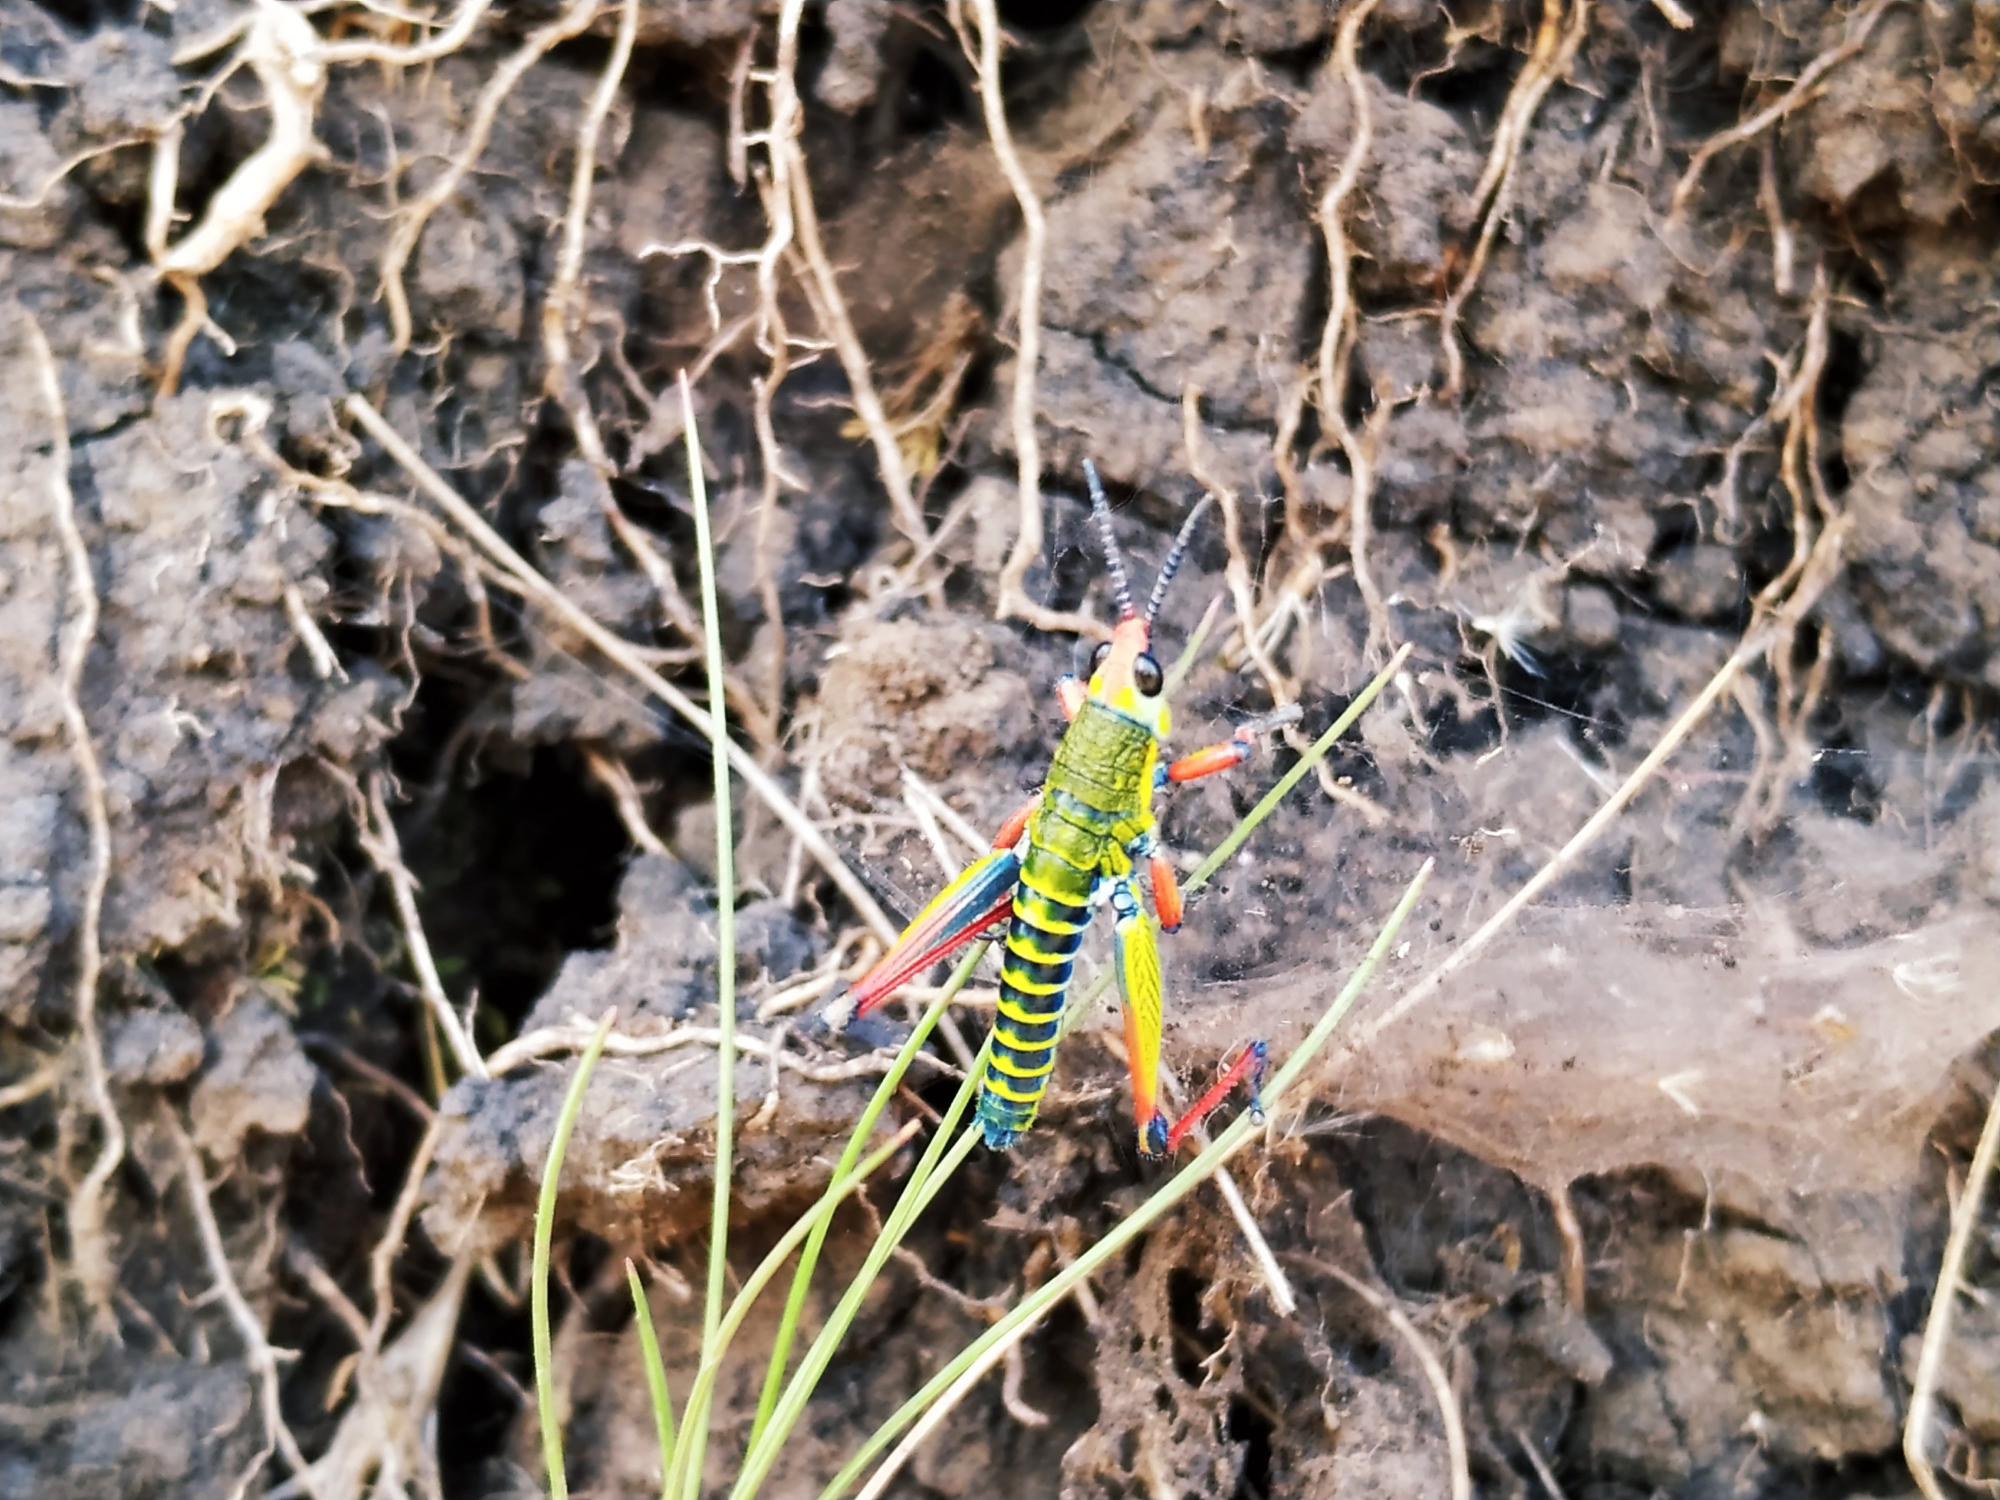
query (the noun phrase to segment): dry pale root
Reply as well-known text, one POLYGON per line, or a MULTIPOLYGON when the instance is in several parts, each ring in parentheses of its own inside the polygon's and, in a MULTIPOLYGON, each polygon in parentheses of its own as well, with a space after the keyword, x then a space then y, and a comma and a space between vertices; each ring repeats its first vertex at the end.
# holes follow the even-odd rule
MULTIPOLYGON (((318 36, 302 11, 274 0, 260 0, 246 31, 241 56, 264 91, 270 126, 266 139, 217 190, 198 224, 178 242, 164 247, 155 265, 160 277, 179 292, 187 303, 181 320, 167 341, 161 378, 163 392, 176 390, 187 349, 209 321, 199 279, 217 268, 234 251, 263 234, 265 214, 299 173, 320 154, 312 126, 327 77, 318 36)), ((176 131, 163 140, 156 156, 148 219, 162 242, 174 195, 179 137, 176 131)))
POLYGON ((1970 1290, 1963 1277, 2000 1147, 2000 1089, 1995 1089, 1962 1193, 1953 1209, 1947 1243, 1925 1324, 1903 1436, 1902 1448, 1911 1473, 1927 1500, 1946 1500, 1927 1447, 1936 1412, 1937 1390, 1959 1295, 1970 1290))
POLYGON ((72 1011, 85 1094, 99 1122, 102 1138, 97 1157, 73 1191, 68 1208, 71 1270, 97 1333, 114 1337, 113 1297, 118 1272, 106 1225, 106 1191, 124 1156, 127 1137, 111 1094, 95 1008, 102 969, 101 920, 113 854, 104 776, 81 705, 82 674, 97 631, 99 603, 88 552, 77 523, 69 475, 71 455, 65 407, 50 347, 38 321, 22 312, 21 324, 49 427, 48 491, 52 515, 63 553, 70 601, 63 627, 58 676, 63 718, 75 766, 89 849, 89 864, 77 925, 76 975, 72 1011))
MULTIPOLYGON (((276 1350, 267 1339, 263 1325, 245 1297, 231 1268, 209 1197, 209 1188, 198 1149, 170 1110, 162 1110, 162 1119, 177 1151, 186 1196, 214 1285, 213 1289, 243 1346, 245 1362, 258 1379, 266 1443, 239 1482, 235 1492, 241 1495, 274 1452, 281 1454, 296 1476, 305 1476, 308 1467, 281 1413, 280 1356, 291 1357, 290 1352, 276 1350)), ((317 1500, 318 1492, 307 1482, 301 1486, 317 1500)))
POLYGON ((1455 403, 1463 392, 1464 362, 1456 331, 1464 305, 1476 288, 1499 230, 1511 207, 1511 195, 1520 153, 1535 114, 1552 85, 1568 71, 1587 30, 1591 0, 1576 0, 1565 21, 1563 0, 1545 0, 1534 46, 1504 105, 1486 163, 1473 194, 1474 208, 1483 215, 1473 250, 1462 275, 1439 309, 1441 346, 1447 374, 1439 399, 1455 403))
MULTIPOLYGON (((1019 520, 1014 544, 999 576, 996 612, 1000 617, 1016 616, 1045 631, 1074 633, 1090 639, 1108 639, 1108 628, 1092 616, 1048 609, 1025 593, 1025 573, 1041 557, 1045 539, 1041 492, 1041 456, 1036 417, 1041 334, 1040 311, 1047 252, 1047 221, 1039 198, 1014 147, 1001 91, 1000 51, 1002 36, 995 0, 972 0, 972 11, 979 33, 975 60, 983 115, 993 149, 1023 217, 1023 251, 1017 307, 1016 362, 1011 411, 1012 433, 1017 453, 1019 520)), ((963 0, 952 0, 950 11, 954 27, 965 37, 963 0)))

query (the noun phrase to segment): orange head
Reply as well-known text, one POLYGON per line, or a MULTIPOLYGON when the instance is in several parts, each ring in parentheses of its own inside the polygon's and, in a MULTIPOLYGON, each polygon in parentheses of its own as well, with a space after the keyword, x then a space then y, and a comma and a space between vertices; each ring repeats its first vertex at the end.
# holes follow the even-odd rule
POLYGON ((1093 655, 1088 690, 1090 698, 1150 728, 1158 740, 1167 737, 1170 714, 1164 696, 1164 671, 1150 651, 1151 629, 1171 581, 1184 556, 1194 528, 1207 504, 1206 496, 1188 516, 1162 564, 1143 617, 1135 610, 1124 565, 1113 531, 1108 502, 1093 463, 1086 458, 1084 467, 1120 614, 1109 641, 1100 643, 1093 655))
POLYGON ((1164 672, 1150 650, 1150 623, 1134 615, 1127 615, 1114 627, 1111 641, 1100 643, 1094 654, 1088 687, 1089 697, 1124 716, 1146 725, 1159 740, 1169 733, 1169 709, 1164 697, 1164 672))

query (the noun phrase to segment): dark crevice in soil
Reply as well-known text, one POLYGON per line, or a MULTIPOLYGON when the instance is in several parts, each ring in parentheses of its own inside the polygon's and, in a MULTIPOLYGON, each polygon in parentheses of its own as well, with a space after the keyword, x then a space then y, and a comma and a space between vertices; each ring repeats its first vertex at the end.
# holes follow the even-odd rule
MULTIPOLYGON (((572 950, 610 946, 616 917, 616 889, 632 847, 607 798, 589 780, 578 751, 566 745, 524 750, 475 745, 424 825, 405 836, 405 858, 420 884, 419 901, 432 951, 449 990, 460 997, 474 991, 512 1027, 517 1026, 572 950)), ((420 687, 395 759, 412 786, 426 784, 436 775, 435 761, 465 712, 473 710, 460 687, 430 675, 420 687)))

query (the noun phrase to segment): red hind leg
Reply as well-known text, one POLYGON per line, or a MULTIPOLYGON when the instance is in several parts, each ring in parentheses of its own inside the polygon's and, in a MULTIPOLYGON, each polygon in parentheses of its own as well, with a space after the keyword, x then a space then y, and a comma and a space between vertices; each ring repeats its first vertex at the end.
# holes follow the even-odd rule
POLYGON ((1249 1077, 1249 1101, 1252 1119, 1261 1123, 1263 1114, 1259 1092, 1268 1057, 1268 1046, 1263 1040, 1248 1044, 1221 1077, 1166 1133, 1165 1154, 1171 1155, 1188 1135, 1200 1126, 1203 1120, 1219 1106, 1239 1081, 1249 1077))

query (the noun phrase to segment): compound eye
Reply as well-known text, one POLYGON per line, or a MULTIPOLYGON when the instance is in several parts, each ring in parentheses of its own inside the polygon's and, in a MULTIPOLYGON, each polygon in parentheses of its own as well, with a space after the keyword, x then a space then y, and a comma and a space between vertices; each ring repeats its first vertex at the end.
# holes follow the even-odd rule
POLYGON ((1102 641, 1097 644, 1091 654, 1089 668, 1090 672, 1094 675, 1102 665, 1112 650, 1112 643, 1108 641, 1102 641))
POLYGON ((1161 666, 1152 655, 1143 653, 1135 659, 1133 674, 1134 685, 1140 694, 1147 697, 1157 696, 1162 690, 1164 682, 1161 666))

